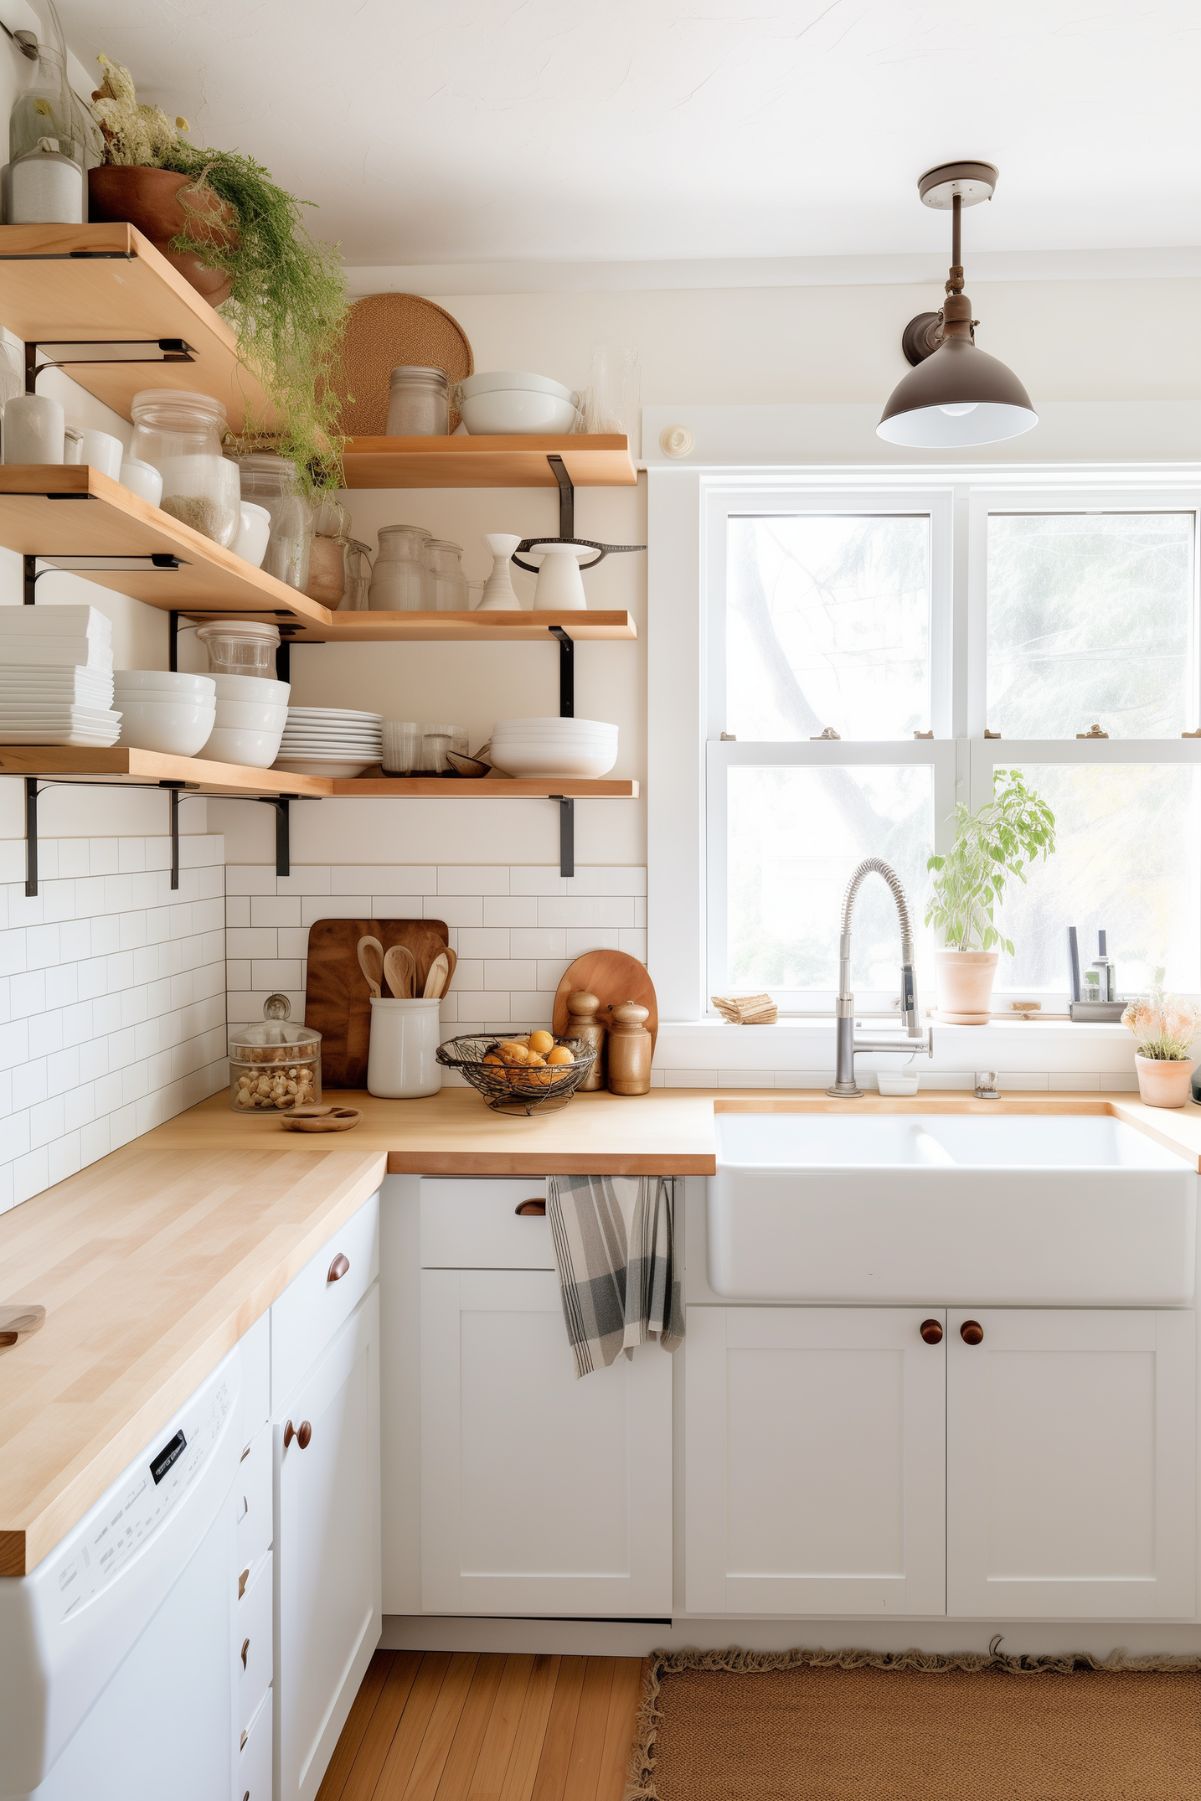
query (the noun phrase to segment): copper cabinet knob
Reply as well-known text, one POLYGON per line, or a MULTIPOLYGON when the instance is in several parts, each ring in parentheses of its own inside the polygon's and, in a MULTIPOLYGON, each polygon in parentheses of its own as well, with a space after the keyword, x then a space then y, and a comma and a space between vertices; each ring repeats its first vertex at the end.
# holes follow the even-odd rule
POLYGON ((944 1335, 941 1323, 936 1319, 931 1318, 922 1322, 920 1329, 920 1336, 926 1344, 935 1346, 941 1343, 944 1335))
POLYGON ((312 1435, 311 1423, 307 1420, 302 1420, 299 1426, 295 1427, 292 1421, 288 1420, 285 1427, 283 1439, 285 1449, 289 1447, 294 1439, 302 1451, 306 1449, 311 1441, 312 1435))
POLYGON ((984 1338, 984 1330, 980 1323, 974 1320, 966 1320, 960 1326, 960 1336, 964 1343, 970 1346, 980 1345, 984 1338))
POLYGON ((534 1197, 518 1203, 514 1210, 516 1216, 546 1216, 546 1203, 544 1198, 534 1197))
POLYGON ((332 1261, 327 1274, 327 1284, 332 1284, 342 1279, 350 1271, 350 1261, 343 1253, 338 1253, 332 1261))

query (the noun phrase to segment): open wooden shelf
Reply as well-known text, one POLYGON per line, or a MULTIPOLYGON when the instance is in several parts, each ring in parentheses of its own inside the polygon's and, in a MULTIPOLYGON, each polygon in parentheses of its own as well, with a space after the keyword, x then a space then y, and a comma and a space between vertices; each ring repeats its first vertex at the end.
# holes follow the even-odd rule
POLYGON ((556 479, 548 458, 558 457, 575 486, 633 486, 637 478, 626 435, 543 435, 408 437, 362 437, 349 439, 344 452, 345 485, 350 489, 557 487, 556 479))
POLYGON ((377 642, 448 642, 453 643, 552 642, 551 633, 559 628, 573 641, 630 640, 637 638, 636 624, 627 610, 522 610, 511 611, 421 612, 334 612, 327 624, 299 622, 286 633, 291 642, 370 643, 377 642))
POLYGON ((60 746, 0 746, 0 775, 66 781, 132 782, 138 784, 179 783, 194 791, 215 795, 257 795, 320 799, 329 797, 333 786, 327 778, 238 765, 119 746, 107 749, 60 746))
POLYGON ((24 342, 116 344, 167 338, 184 339, 193 353, 190 361, 71 363, 71 379, 128 419, 134 393, 147 388, 196 388, 224 402, 232 428, 239 431, 250 413, 256 425, 270 429, 276 417, 258 381, 239 360, 232 328, 140 233, 127 223, 99 223, 83 225, 7 225, 0 228, 0 322, 24 342))
POLYGON ((529 798, 635 798, 639 792, 638 781, 607 778, 507 778, 495 776, 473 779, 442 777, 398 777, 365 775, 355 778, 333 778, 331 786, 335 798, 396 798, 474 800, 507 800, 529 798))
POLYGON ((333 617, 328 609, 153 506, 88 465, 0 466, 0 545, 22 554, 39 556, 52 563, 64 558, 176 556, 182 565, 176 569, 101 567, 81 571, 89 580, 164 609, 308 622, 324 628, 333 617))

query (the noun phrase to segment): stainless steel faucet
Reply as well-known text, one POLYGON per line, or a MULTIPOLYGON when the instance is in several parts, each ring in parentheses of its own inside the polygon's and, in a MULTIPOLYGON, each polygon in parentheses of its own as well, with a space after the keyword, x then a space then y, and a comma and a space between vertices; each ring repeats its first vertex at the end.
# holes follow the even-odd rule
POLYGON ((860 863, 851 876, 844 895, 841 917, 839 990, 836 1005, 836 1079, 826 1092, 834 1097, 853 1098, 863 1094, 855 1080, 854 1060, 856 1052, 914 1054, 921 1049, 933 1056, 933 1031, 923 1027, 916 990, 913 966, 913 936, 907 899, 901 881, 889 864, 873 856, 860 863), (855 1037, 854 998, 851 988, 851 929, 856 897, 866 875, 877 873, 886 883, 896 903, 901 939, 901 1011, 906 1030, 905 1037, 859 1038, 855 1037))

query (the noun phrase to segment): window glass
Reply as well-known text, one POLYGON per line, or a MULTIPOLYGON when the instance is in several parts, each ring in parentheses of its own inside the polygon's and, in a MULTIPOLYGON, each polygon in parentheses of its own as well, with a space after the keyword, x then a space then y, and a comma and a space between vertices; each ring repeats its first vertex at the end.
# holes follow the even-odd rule
POLYGON ((1192 992, 1201 988, 1201 769, 1195 766, 1130 764, 1121 767, 1092 765, 1026 766, 1022 773, 1055 810, 1057 849, 1049 860, 1032 868, 1027 886, 1009 884, 1002 919, 1004 933, 1015 942, 1015 958, 1002 957, 997 984, 1008 990, 1067 992, 1067 927, 1078 926, 1082 967, 1095 957, 1098 927, 1107 930, 1108 955, 1117 963, 1120 991, 1131 992, 1150 987, 1157 967, 1164 966, 1169 987, 1192 992))
POLYGON ((731 518, 728 525, 728 582, 726 628, 726 730, 745 740, 805 740, 832 726, 844 739, 908 738, 930 726, 931 557, 929 515, 802 515, 731 518))
MULTIPOLYGON (((842 767, 760 767, 736 765, 728 768, 727 979, 731 986, 782 990, 837 989, 839 922, 843 892, 855 865, 866 855, 881 855, 897 869, 917 912, 926 879, 925 863, 932 847, 934 773, 929 765, 842 767)), ((854 931, 854 981, 858 991, 897 992, 900 945, 895 906, 884 884, 866 881, 857 900, 854 931)))
POLYGON ((1196 695, 1194 514, 1166 512, 991 514, 987 525, 987 723, 1008 738, 1073 737, 1097 722, 1112 737, 1171 737, 1201 724, 1193 715, 1196 695))

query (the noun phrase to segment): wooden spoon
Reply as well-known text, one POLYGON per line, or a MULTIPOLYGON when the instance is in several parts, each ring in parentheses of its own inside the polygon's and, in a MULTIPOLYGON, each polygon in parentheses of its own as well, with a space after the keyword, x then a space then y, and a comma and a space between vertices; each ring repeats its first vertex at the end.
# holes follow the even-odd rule
POLYGON ((446 994, 451 986, 457 965, 457 952, 448 946, 444 953, 447 960, 447 975, 441 991, 442 995, 446 994))
POLYGON ((416 962, 413 954, 407 946, 398 944, 389 948, 383 959, 383 974, 392 997, 400 999, 413 998, 416 976, 416 962))
POLYGON ((448 951, 442 951, 431 961, 424 986, 424 998, 440 998, 444 992, 450 977, 450 967, 448 951))
POLYGON ((365 935, 358 940, 357 951, 359 966, 373 998, 381 998, 384 972, 384 956, 382 944, 374 935, 365 935))

